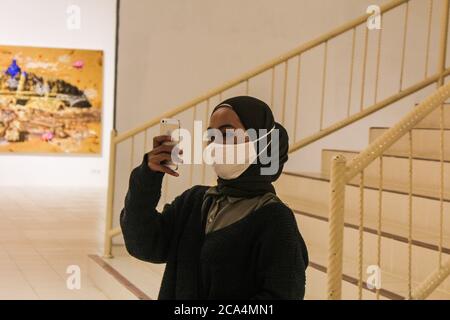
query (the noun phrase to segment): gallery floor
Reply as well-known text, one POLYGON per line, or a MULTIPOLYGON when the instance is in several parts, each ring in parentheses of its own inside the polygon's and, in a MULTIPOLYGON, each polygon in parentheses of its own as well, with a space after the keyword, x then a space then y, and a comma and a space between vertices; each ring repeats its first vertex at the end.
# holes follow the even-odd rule
POLYGON ((106 299, 105 295, 93 285, 87 274, 88 254, 98 253, 102 251, 104 221, 105 190, 88 188, 58 188, 0 187, 0 299, 106 299), (74 273, 67 273, 69 266, 79 266, 81 283, 80 289, 68 289, 67 280, 74 273))

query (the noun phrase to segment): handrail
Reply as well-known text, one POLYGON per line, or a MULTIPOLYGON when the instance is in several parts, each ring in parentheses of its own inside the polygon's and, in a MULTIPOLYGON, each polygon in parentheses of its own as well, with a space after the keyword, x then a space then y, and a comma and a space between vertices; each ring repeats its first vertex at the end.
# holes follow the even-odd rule
POLYGON ((443 265, 445 266, 440 267, 423 281, 423 282, 416 287, 412 294, 411 299, 416 300, 421 300, 426 299, 450 274, 450 259, 443 265))
MULTIPOLYGON (((364 150, 360 152, 357 156, 347 163, 345 157, 341 154, 337 155, 332 159, 330 177, 330 215, 329 232, 328 279, 328 297, 331 299, 341 299, 341 293, 342 270, 343 256, 343 236, 344 224, 345 190, 346 186, 357 174, 361 174, 360 187, 360 209, 362 218, 364 207, 363 201, 364 181, 364 170, 376 159, 383 156, 384 152, 402 137, 411 132, 411 129, 433 111, 442 106, 446 100, 450 98, 450 83, 447 83, 431 94, 394 126, 389 129, 376 139, 364 150)), ((439 277, 435 276, 430 281, 436 281, 442 278, 443 273, 448 275, 448 265, 445 273, 438 269, 439 277)), ((411 200, 412 194, 411 179, 410 181, 409 202, 410 218, 411 216, 412 203, 411 200)), ((432 285, 427 282, 420 285, 424 288, 428 288, 432 285)), ((412 240, 411 235, 412 226, 410 221, 410 233, 409 244, 412 240)), ((411 150, 410 151, 410 167, 412 159, 411 150)), ((419 290, 419 292, 427 292, 428 289, 419 290)), ((410 168, 410 178, 412 175, 411 166, 410 168)), ((360 251, 362 248, 362 243, 360 243, 360 251)), ((382 169, 380 169, 380 175, 382 175, 382 169)), ((364 229, 360 224, 360 230, 364 229)), ((410 140, 410 146, 412 145, 411 138, 410 140)))
POLYGON ((381 110, 387 106, 388 106, 436 82, 441 78, 450 75, 450 68, 448 68, 442 73, 438 73, 423 80, 418 83, 407 88, 375 104, 364 109, 360 112, 348 117, 341 121, 334 124, 291 145, 289 149, 289 153, 294 152, 312 143, 349 125, 374 113, 381 110))
POLYGON ((450 83, 440 87, 440 88, 428 97, 410 112, 400 121, 394 126, 390 128, 376 139, 364 150, 360 153, 347 164, 346 175, 346 181, 348 182, 359 173, 363 171, 370 164, 377 158, 379 157, 391 146, 434 110, 444 103, 450 96, 450 83))
MULTIPOLYGON (((365 22, 370 16, 370 14, 366 14, 357 18, 338 27, 333 30, 294 49, 256 68, 237 77, 214 89, 210 90, 204 94, 192 100, 180 105, 161 115, 140 125, 137 127, 119 134, 114 139, 116 143, 120 143, 128 138, 137 134, 159 123, 160 120, 164 118, 168 118, 187 110, 196 105, 213 97, 262 73, 292 58, 324 43, 335 37, 355 28, 365 22)), ((385 4, 380 7, 380 14, 385 13, 411 0, 394 0, 386 4, 385 4)))
MULTIPOLYGON (((345 206, 345 192, 346 186, 353 178, 359 174, 359 218, 358 269, 359 277, 358 290, 359 298, 362 299, 363 269, 364 210, 365 212, 364 196, 365 184, 364 180, 365 170, 375 159, 379 158, 378 217, 378 235, 377 262, 379 267, 381 259, 381 226, 383 206, 383 156, 385 151, 408 133, 409 154, 408 161, 408 262, 407 280, 408 284, 408 299, 425 299, 450 273, 450 261, 442 262, 444 210, 444 107, 444 103, 450 96, 450 83, 444 85, 444 80, 448 74, 446 67, 447 46, 450 0, 443 0, 440 34, 440 43, 438 62, 438 72, 442 74, 435 79, 438 89, 411 111, 395 125, 386 131, 371 143, 368 147, 347 163, 345 158, 341 153, 332 159, 330 177, 330 208, 328 269, 328 298, 333 299, 341 299, 342 268, 343 262, 343 238, 345 206), (413 190, 413 140, 412 129, 429 114, 440 107, 440 224, 438 233, 439 237, 439 265, 437 270, 426 279, 413 292, 412 285, 412 270, 413 190)), ((430 1, 429 17, 434 3, 430 1)), ((404 37, 405 41, 407 23, 405 21, 404 37)), ((407 19, 408 7, 407 5, 405 19, 407 19)), ((380 293, 377 289, 377 298, 380 293)), ((402 76, 399 82, 402 83, 402 76)))

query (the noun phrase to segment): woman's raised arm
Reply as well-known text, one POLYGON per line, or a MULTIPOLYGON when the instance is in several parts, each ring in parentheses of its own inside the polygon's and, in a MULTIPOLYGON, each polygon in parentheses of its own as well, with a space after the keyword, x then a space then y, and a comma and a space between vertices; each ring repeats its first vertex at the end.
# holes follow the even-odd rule
POLYGON ((158 263, 162 263, 166 262, 172 236, 174 223, 181 206, 182 196, 176 197, 172 203, 165 205, 161 214, 155 209, 161 197, 161 188, 164 172, 174 175, 172 170, 160 164, 163 161, 167 159, 173 146, 165 146, 160 144, 165 140, 164 136, 159 136, 154 138, 154 149, 150 152, 144 155, 142 163, 131 172, 128 189, 123 208, 120 215, 120 223, 124 238, 127 250, 130 254, 138 259, 150 262, 158 263))

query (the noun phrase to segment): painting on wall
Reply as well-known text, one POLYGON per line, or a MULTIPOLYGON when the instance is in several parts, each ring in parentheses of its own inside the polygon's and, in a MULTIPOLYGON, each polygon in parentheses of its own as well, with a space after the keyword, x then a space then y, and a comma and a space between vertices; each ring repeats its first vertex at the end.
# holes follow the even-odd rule
POLYGON ((43 48, 36 47, 0 46, 0 153, 20 153, 101 154, 103 69, 103 51, 90 50, 43 48))

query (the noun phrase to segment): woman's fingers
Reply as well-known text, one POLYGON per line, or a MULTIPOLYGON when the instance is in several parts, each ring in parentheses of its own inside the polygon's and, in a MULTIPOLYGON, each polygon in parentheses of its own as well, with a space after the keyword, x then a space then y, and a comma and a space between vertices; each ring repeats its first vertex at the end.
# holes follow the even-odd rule
POLYGON ((172 158, 170 153, 160 153, 151 158, 155 162, 159 164, 164 161, 171 161, 172 159, 172 158))
POLYGON ((155 136, 153 139, 153 148, 155 148, 159 146, 164 142, 172 141, 172 139, 170 135, 162 135, 158 136, 155 136))
POLYGON ((164 172, 173 176, 178 177, 179 175, 180 174, 170 168, 163 165, 159 165, 160 168, 159 168, 161 172, 164 172))
POLYGON ((156 171, 165 172, 174 176, 178 176, 179 174, 173 170, 165 166, 163 163, 172 161, 172 157, 170 153, 159 153, 148 158, 148 165, 151 170, 156 171))
POLYGON ((178 147, 179 146, 173 145, 159 145, 149 152, 149 157, 153 157, 159 154, 165 153, 173 155, 173 160, 178 163, 182 163, 182 161, 180 157, 179 156, 183 154, 183 150, 178 147))
POLYGON ((160 146, 156 147, 151 151, 150 152, 151 155, 156 155, 160 153, 172 153, 172 151, 174 148, 176 153, 178 150, 178 154, 182 154, 182 150, 175 146, 171 145, 158 145, 160 146))
POLYGON ((170 160, 174 160, 172 161, 176 163, 181 163, 183 162, 181 158, 179 157, 183 152, 182 150, 175 146, 169 145, 160 145, 149 152, 149 158, 154 158, 158 155, 165 154, 169 155, 169 158, 172 157, 170 160))
POLYGON ((158 163, 168 162, 172 162, 178 164, 179 164, 183 163, 182 159, 177 156, 173 157, 172 154, 168 153, 161 153, 157 155, 155 155, 156 161, 160 162, 158 163))
POLYGON ((183 152, 178 146, 170 144, 164 144, 164 142, 168 142, 172 141, 171 136, 167 135, 161 135, 153 137, 153 149, 148 154, 148 165, 151 170, 156 171, 164 172, 169 174, 173 176, 180 176, 177 172, 168 167, 163 164, 167 162, 182 163, 182 159, 178 156, 182 154, 183 152))
POLYGON ((176 177, 180 176, 179 175, 177 172, 166 166, 161 164, 157 164, 153 163, 154 164, 149 164, 150 168, 154 171, 157 171, 166 173, 176 177))

